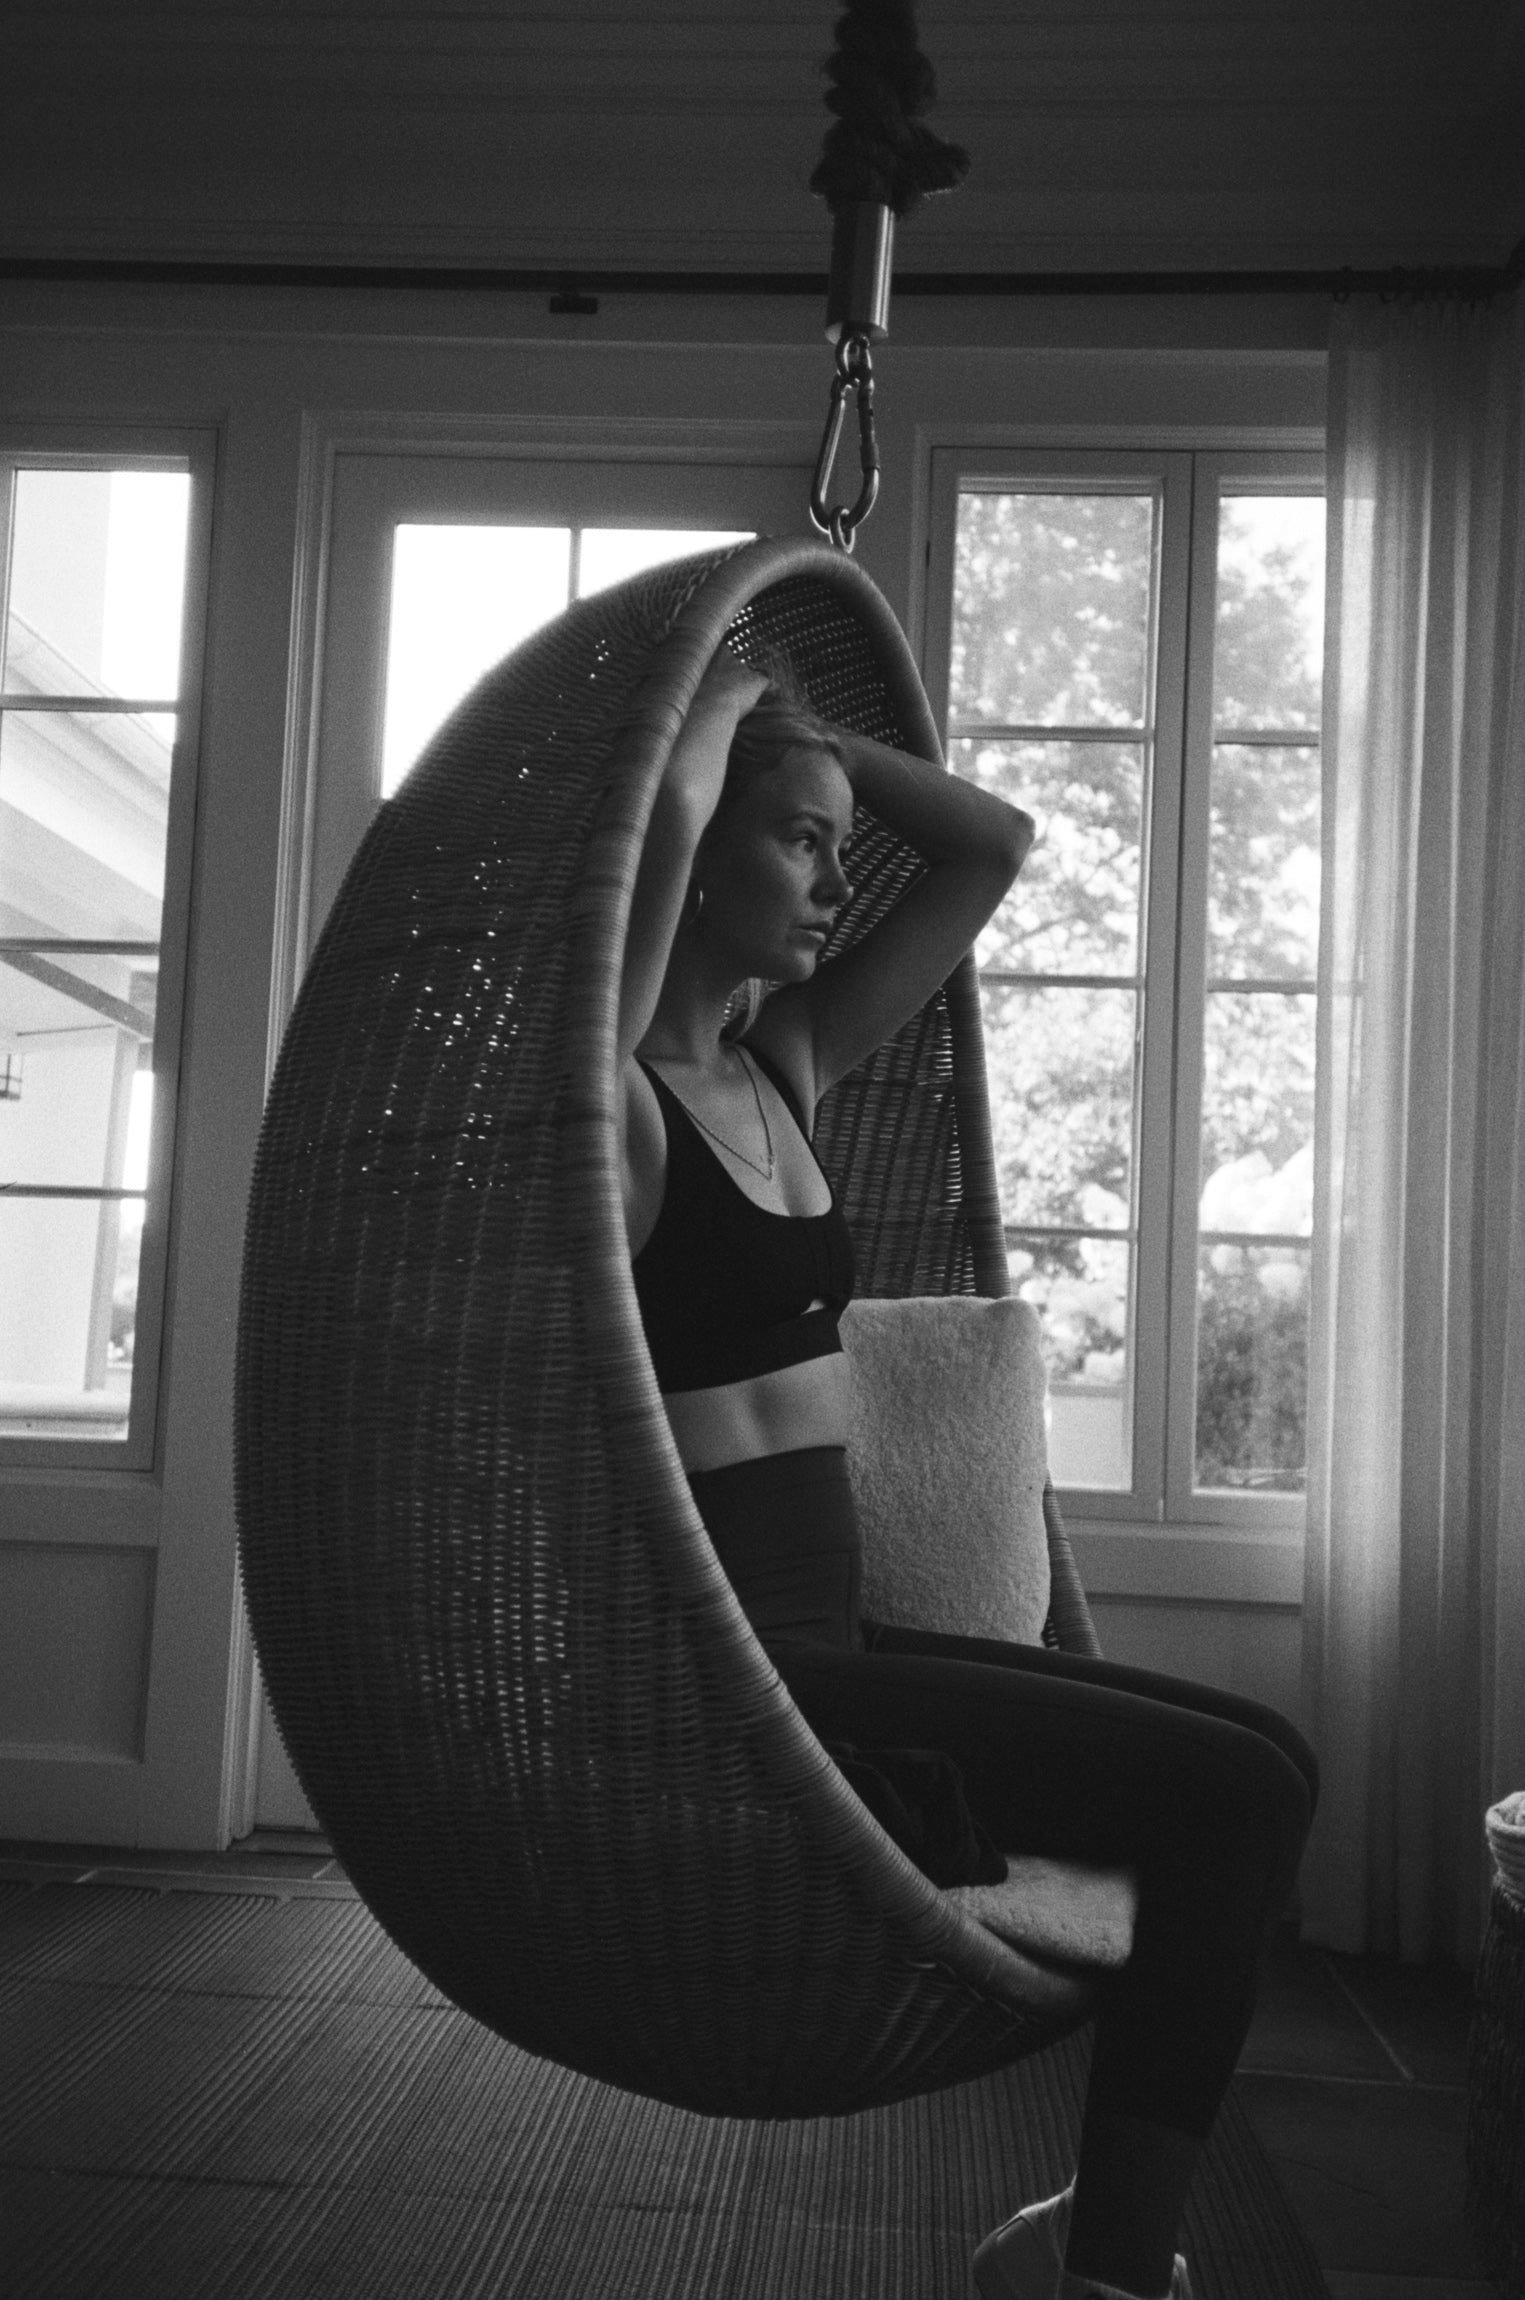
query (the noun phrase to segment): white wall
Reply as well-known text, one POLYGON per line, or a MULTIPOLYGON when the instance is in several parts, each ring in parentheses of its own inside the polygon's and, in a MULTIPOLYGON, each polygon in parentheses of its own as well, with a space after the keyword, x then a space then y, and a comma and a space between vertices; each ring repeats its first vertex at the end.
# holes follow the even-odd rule
MULTIPOLYGON (((415 417, 446 418, 454 443, 586 444, 600 423, 685 427, 700 444, 712 418, 759 425, 814 452, 830 368, 815 306, 790 300, 606 300, 593 319, 552 319, 536 298, 13 286, 0 290, 0 419, 33 445, 111 443, 113 425, 216 436, 216 481, 190 958, 184 1015, 163 1398, 151 1470, 9 1470, 0 1475, 0 1834, 182 1845, 218 1844, 249 1818, 248 1661, 237 1600, 229 1428, 241 1221, 266 1079, 273 1014, 289 992, 304 821, 308 660, 328 445, 339 435, 396 441, 415 417)), ((858 553, 915 635, 921 610, 926 476, 933 443, 996 438, 1221 444, 1315 437, 1322 418, 1324 308, 1294 299, 960 303, 905 299, 879 364, 885 496, 858 553)), ((1222 1680, 1295 1708, 1299 1577, 1294 1543, 1079 1526, 1076 1541, 1105 1640, 1119 1656, 1222 1680)))

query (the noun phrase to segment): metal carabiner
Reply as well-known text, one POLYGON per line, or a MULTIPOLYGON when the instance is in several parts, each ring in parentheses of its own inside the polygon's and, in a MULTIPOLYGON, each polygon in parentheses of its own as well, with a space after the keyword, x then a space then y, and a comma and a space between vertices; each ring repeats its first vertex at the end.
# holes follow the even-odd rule
POLYGON ((855 533, 874 508, 880 481, 880 465, 873 410, 874 386, 870 340, 866 333, 855 332, 839 338, 826 425, 812 485, 810 511, 813 523, 837 548, 852 553, 855 533), (846 397, 850 391, 856 394, 859 425, 859 451, 862 486, 853 505, 828 506, 826 497, 843 427, 846 397))

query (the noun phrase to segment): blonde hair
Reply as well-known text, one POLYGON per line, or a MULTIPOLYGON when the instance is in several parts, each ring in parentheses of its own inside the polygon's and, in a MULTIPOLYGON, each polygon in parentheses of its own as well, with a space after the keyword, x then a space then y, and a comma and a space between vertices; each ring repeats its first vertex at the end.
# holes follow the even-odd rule
POLYGON ((752 1027, 773 985, 762 977, 748 977, 732 995, 721 1031, 722 1041, 733 1042, 743 1039, 752 1027))
POLYGON ((841 742, 834 729, 814 711, 786 663, 776 658, 765 665, 770 681, 750 710, 741 717, 731 741, 720 803, 722 807, 760 774, 777 767, 789 755, 800 750, 824 752, 840 766, 844 763, 841 742))

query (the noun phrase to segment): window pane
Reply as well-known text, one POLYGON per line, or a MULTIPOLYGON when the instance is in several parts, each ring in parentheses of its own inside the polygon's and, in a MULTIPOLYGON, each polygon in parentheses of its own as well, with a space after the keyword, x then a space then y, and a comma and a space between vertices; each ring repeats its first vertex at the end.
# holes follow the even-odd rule
POLYGON ((0 1263, 7 1275, 0 1297, 0 1435, 116 1439, 126 1436, 142 1223, 141 1201, 0 1196, 0 1263))
POLYGON ((127 714, 24 711, 8 707, 0 717, 0 935, 155 942, 160 932, 174 724, 127 714))
POLYGON ((1307 1234, 1310 1226, 1315 1044, 1315 998, 1310 994, 1210 993, 1205 1018, 1200 1226, 1204 1230, 1244 1230, 1277 1234, 1307 1234))
POLYGON ((572 532, 569 528, 403 524, 395 530, 381 778, 382 796, 390 796, 438 727, 487 670, 568 604, 572 532))
POLYGON ((1056 1484, 1125 1489, 1131 1478, 1131 1424, 1128 1345, 1132 1250, 1127 1239, 1046 1239, 1038 1235, 1011 1234, 1009 1257, 1012 1288, 1038 1311, 1049 1384, 1049 1470, 1056 1484))
POLYGON ((176 472, 119 472, 23 469, 16 473, 4 672, 6 692, 82 695, 101 693, 144 700, 169 700, 178 693, 189 486, 188 474, 176 472))
POLYGON ((1126 1230, 1130 1221, 1136 993, 1129 991, 985 985, 983 1004, 996 1156, 1003 1213, 1008 1224, 1126 1230))
POLYGON ((1306 1405, 1309 1249, 1218 1245, 1202 1249, 1199 1266, 1196 1477, 1198 1488, 1303 1492, 1306 1487, 1306 1405))
MULTIPOLYGON (((382 763, 382 796, 390 796, 449 713, 489 669, 567 605, 572 584, 573 530, 569 527, 402 524, 395 530, 382 763)), ((752 531, 649 530, 585 529, 578 538, 577 596, 584 596, 667 560, 750 540, 752 531)))
POLYGON ((1010 724, 1141 726, 1145 721, 1155 505, 1151 496, 981 492, 960 493, 956 529, 950 689, 952 720, 1010 724))
MULTIPOLYGON (((175 721, 171 711, 45 710, 20 704, 0 713, 0 1127, 0 1433, 114 1440, 126 1436, 144 1201, 54 1193, 143 1189, 175 721)), ((16 476, 5 652, 6 692, 29 701, 92 695, 169 703, 178 686, 190 478, 185 474, 23 469, 16 476)))
POLYGON ((1320 891, 1321 768, 1316 748, 1218 745, 1212 763, 1208 976, 1313 979, 1316 974, 1320 891))
POLYGON ((155 1016, 156 962, 125 957, 51 952, 0 950, 0 1054, 6 1056, 10 1087, 0 1106, 0 1183, 118 1189, 135 1185, 125 1169, 136 1079, 149 1071, 155 1016))
POLYGON ((8 700, 0 716, 0 1299, 0 1435, 117 1440, 127 1437, 153 1078, 152 1067, 175 737, 190 492, 188 473, 20 469, 16 473, 3 669, 8 700), (43 708, 97 695, 95 709, 43 708), (110 709, 110 700, 163 707, 110 709))
POLYGON ((577 593, 583 598, 626 578, 673 559, 720 549, 754 539, 752 531, 609 529, 588 528, 582 532, 577 593))
POLYGON ((965 739, 949 746, 953 768, 1034 815, 1038 835, 1014 890, 979 939, 976 953, 982 967, 1036 973, 1133 975, 1138 968, 1144 771, 1141 745, 1106 743, 1026 743, 965 739))
POLYGON ((1322 497, 1228 496, 1220 503, 1215 650, 1215 727, 1228 730, 1317 728, 1319 724, 1323 641, 1325 507, 1322 497))

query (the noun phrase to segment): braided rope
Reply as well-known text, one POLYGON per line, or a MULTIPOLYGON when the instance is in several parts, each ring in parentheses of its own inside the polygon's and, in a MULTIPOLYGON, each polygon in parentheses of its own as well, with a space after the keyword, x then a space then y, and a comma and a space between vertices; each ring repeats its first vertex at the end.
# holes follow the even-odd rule
POLYGON ((809 184, 835 212, 853 202, 883 203, 903 218, 928 194, 955 189, 969 169, 968 153, 933 134, 922 117, 936 102, 936 84, 931 65, 918 47, 915 19, 907 0, 849 0, 836 25, 836 47, 825 68, 831 86, 825 102, 836 116, 809 184))

